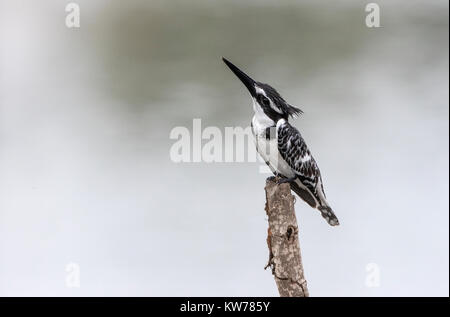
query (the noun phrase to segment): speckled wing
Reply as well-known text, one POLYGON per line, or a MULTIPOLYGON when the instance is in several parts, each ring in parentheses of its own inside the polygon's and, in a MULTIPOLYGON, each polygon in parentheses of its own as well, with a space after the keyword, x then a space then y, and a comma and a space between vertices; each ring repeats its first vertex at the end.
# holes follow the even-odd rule
MULTIPOLYGON (((299 131, 287 122, 285 122, 278 127, 278 149, 281 156, 289 165, 298 177, 301 183, 313 194, 316 201, 320 204, 320 197, 317 192, 318 186, 320 184, 319 188, 322 192, 324 196, 320 171, 306 144, 299 131)), ((306 202, 315 207, 311 202, 302 197, 306 202)))

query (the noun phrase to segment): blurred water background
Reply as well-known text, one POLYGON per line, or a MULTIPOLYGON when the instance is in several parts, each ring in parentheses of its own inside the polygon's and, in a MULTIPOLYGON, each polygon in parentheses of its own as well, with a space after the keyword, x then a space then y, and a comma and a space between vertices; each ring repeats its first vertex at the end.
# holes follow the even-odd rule
POLYGON ((0 0, 0 295, 115 296, 277 296, 270 270, 263 271, 268 258, 263 188, 266 175, 258 173, 260 163, 173 163, 168 155, 173 142, 168 135, 174 126, 192 127, 192 118, 201 118, 203 126, 248 126, 253 112, 247 91, 219 59, 224 55, 258 80, 274 85, 287 101, 302 108, 305 114, 294 122, 304 136, 322 170, 327 195, 340 220, 341 227, 330 228, 318 213, 302 202, 296 204, 305 272, 312 296, 449 296, 449 206, 448 1, 377 1, 381 9, 381 28, 365 27, 365 1, 157 1, 79 0, 82 27, 71 30, 64 25, 66 1, 12 1, 0 0), (73 262, 80 266, 80 288, 68 288, 66 266, 73 262), (379 269, 379 287, 369 287, 367 266, 374 262, 379 269))

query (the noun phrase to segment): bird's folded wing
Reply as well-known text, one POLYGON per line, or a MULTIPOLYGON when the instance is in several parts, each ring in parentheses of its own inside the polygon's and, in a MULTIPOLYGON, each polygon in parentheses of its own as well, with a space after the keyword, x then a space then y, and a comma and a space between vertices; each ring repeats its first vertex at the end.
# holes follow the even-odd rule
POLYGON ((278 149, 281 156, 286 162, 295 172, 303 184, 315 195, 316 193, 318 183, 321 179, 320 171, 305 142, 298 130, 287 122, 280 125, 277 130, 278 134, 278 149))

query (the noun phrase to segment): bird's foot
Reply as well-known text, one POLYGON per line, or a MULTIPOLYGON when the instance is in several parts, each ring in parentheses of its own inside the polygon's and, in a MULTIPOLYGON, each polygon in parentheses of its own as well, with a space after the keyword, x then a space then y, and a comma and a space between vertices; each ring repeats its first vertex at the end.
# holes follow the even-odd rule
POLYGON ((296 177, 291 177, 293 178, 282 178, 277 181, 278 186, 279 185, 285 183, 291 183, 295 181, 296 179, 296 177))

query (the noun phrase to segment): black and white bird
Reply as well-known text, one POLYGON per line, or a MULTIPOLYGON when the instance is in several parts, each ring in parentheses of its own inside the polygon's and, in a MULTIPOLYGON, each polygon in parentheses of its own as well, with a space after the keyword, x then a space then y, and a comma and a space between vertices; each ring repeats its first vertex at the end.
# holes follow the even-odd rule
POLYGON ((254 114, 251 125, 258 153, 270 168, 275 176, 281 177, 280 183, 288 182, 295 193, 312 207, 318 209, 329 224, 333 226, 339 225, 339 221, 327 201, 319 168, 299 131, 289 123, 288 119, 303 113, 301 110, 287 103, 275 89, 269 85, 255 81, 229 61, 223 58, 224 62, 248 89, 252 98, 254 114))

